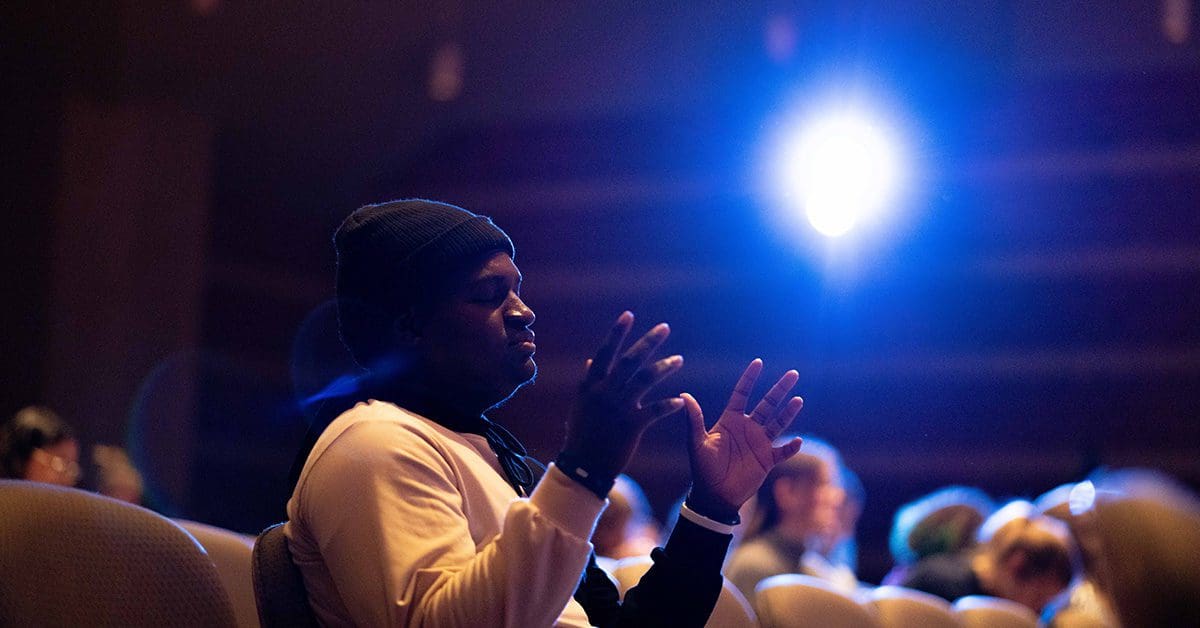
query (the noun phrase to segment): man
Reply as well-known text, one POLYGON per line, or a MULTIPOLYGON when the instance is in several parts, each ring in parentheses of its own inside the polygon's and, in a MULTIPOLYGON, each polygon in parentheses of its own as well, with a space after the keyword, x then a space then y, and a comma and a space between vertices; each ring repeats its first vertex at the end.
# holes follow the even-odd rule
POLYGON ((803 401, 787 395, 799 376, 793 370, 785 374, 748 416, 745 400, 763 366, 756 359, 743 374, 724 414, 708 432, 699 406, 690 395, 653 401, 643 400, 651 388, 681 367, 682 357, 652 358, 670 332, 662 323, 626 348, 634 316, 624 312, 590 361, 569 416, 564 450, 538 481, 515 437, 483 416, 536 376, 534 313, 519 297, 521 281, 510 239, 487 218, 450 205, 422 200, 405 200, 360 208, 348 217, 335 234, 339 323, 343 340, 366 373, 354 395, 322 414, 332 418, 306 455, 288 509, 287 537, 317 617, 326 625, 474 626, 703 625, 721 589, 719 570, 739 508, 774 465, 797 452, 798 438, 776 448, 770 442, 797 414, 803 401), (655 420, 687 407, 694 487, 670 540, 653 554, 656 564, 621 603, 613 586, 594 565, 589 538, 615 477, 625 468, 644 430, 655 420))

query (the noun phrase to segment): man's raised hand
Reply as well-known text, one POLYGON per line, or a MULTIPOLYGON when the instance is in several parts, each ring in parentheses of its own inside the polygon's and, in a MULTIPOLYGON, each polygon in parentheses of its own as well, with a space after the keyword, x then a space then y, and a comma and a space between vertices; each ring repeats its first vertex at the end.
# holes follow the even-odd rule
POLYGON ((756 358, 748 365, 735 386, 726 408, 712 429, 706 429, 703 413, 697 401, 690 394, 682 393, 689 420, 689 449, 693 486, 687 501, 690 507, 706 515, 732 518, 744 502, 755 493, 772 467, 800 451, 801 439, 795 438, 777 447, 773 442, 795 418, 803 405, 803 399, 788 394, 800 378, 795 370, 788 370, 750 412, 746 414, 748 398, 763 368, 763 362, 756 358))
POLYGON ((664 323, 655 326, 627 349, 621 350, 635 318, 630 312, 624 312, 619 317, 594 357, 587 361, 585 374, 567 423, 567 435, 562 457, 572 460, 588 473, 610 479, 624 470, 646 428, 655 421, 682 408, 685 401, 677 396, 644 404, 643 399, 652 387, 681 368, 684 359, 678 355, 652 361, 655 353, 669 335, 669 327, 664 323))

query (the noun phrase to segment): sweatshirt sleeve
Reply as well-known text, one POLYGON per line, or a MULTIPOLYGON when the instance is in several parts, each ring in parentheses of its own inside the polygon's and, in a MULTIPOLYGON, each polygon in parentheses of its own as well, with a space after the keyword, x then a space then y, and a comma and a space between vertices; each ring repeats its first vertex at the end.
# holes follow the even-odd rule
POLYGON ((553 626, 574 592, 591 550, 589 536, 605 503, 552 467, 527 499, 516 499, 508 506, 500 534, 477 548, 472 538, 469 507, 455 478, 455 468, 448 456, 422 435, 391 423, 362 423, 347 430, 314 461, 299 492, 299 512, 305 516, 340 597, 355 624, 366 626, 553 626))
POLYGON ((718 598, 723 585, 721 567, 732 536, 711 530, 681 515, 663 548, 654 548, 651 554, 654 563, 637 584, 626 592, 615 627, 619 628, 659 626, 666 625, 701 628, 706 624, 718 598))

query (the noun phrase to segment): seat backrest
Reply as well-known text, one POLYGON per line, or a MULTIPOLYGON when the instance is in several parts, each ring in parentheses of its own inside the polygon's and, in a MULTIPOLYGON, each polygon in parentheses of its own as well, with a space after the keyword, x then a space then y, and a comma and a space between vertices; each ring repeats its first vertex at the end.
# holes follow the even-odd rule
POLYGON ((962 622, 953 612, 949 603, 940 597, 916 590, 895 586, 881 586, 868 593, 866 604, 872 606, 880 622, 885 628, 917 626, 928 628, 962 628, 962 622))
POLYGON ((755 595, 759 625, 765 628, 802 628, 816 626, 831 628, 880 628, 880 624, 870 609, 862 606, 824 580, 810 576, 798 574, 785 574, 767 578, 757 585, 755 595))
POLYGON ((733 583, 727 579, 723 579, 723 587, 709 620, 706 624, 706 628, 757 628, 758 624, 757 617, 752 609, 751 605, 733 583))
MULTIPOLYGON (((722 590, 706 626, 713 628, 755 628, 757 624, 755 615, 750 605, 732 583, 725 578, 722 590)), ((648 555, 623 559, 617 562, 612 574, 617 583, 619 592, 623 599, 625 592, 636 585, 654 563, 648 555)))
POLYGON ((637 556, 618 560, 612 574, 618 586, 620 596, 623 598, 627 590, 637 584, 653 564, 652 559, 648 556, 637 556))
POLYGON ((6 622, 18 617, 23 624, 54 626, 192 626, 235 627, 234 615, 214 565, 192 537, 168 519, 139 506, 75 489, 16 480, 0 480, 0 593, 0 617, 6 622))
POLYGON ((279 523, 265 529, 258 537, 253 547, 252 575, 259 620, 262 628, 317 627, 317 621, 309 604, 301 573, 293 562, 284 531, 285 523, 279 523))
POLYGON ((232 605, 238 628, 259 628, 259 623, 251 573, 254 538, 225 529, 188 520, 177 519, 173 520, 194 537, 206 551, 217 569, 218 574, 232 605))
POLYGON ((1038 618, 1034 612, 1020 603, 1001 598, 987 596, 973 595, 957 599, 952 607, 953 611, 967 628, 1037 628, 1038 618))

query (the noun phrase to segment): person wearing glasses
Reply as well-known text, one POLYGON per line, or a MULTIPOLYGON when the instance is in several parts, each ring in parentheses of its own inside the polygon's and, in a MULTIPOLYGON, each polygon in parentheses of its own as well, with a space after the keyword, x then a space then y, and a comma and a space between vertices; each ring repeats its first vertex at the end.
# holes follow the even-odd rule
POLYGON ((0 427, 0 478, 20 479, 64 486, 75 486, 80 479, 79 444, 69 425, 50 409, 39 406, 30 406, 22 409, 0 427))

